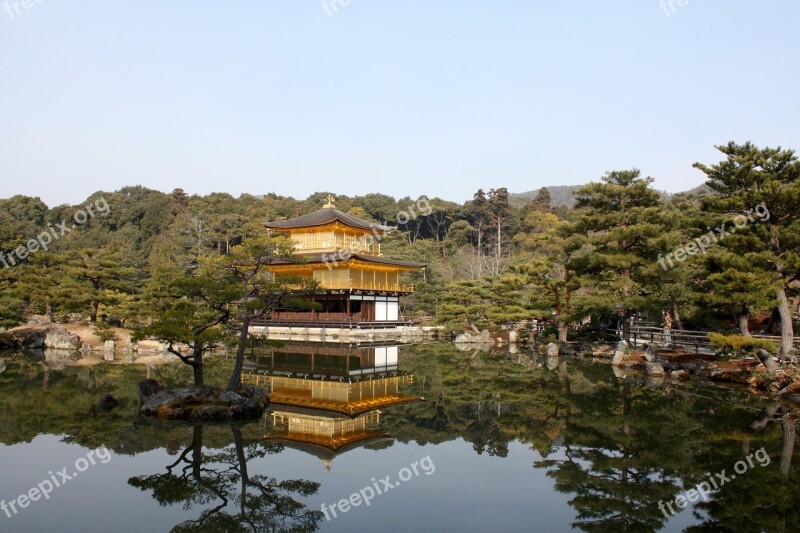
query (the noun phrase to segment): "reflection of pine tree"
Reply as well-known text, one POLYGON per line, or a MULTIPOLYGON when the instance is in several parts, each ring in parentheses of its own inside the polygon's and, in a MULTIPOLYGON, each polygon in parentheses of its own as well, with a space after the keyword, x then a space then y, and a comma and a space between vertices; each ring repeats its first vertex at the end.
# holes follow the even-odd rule
POLYGON ((305 532, 316 531, 322 514, 317 511, 312 511, 292 497, 293 493, 303 496, 315 494, 319 487, 318 483, 301 480, 278 481, 263 475, 250 475, 247 468, 248 461, 263 457, 270 451, 258 443, 244 445, 240 428, 232 426, 234 445, 212 454, 203 454, 203 426, 199 424, 194 427, 192 443, 181 453, 177 460, 166 468, 166 473, 131 478, 128 483, 142 490, 151 490, 155 499, 162 505, 182 504, 187 509, 199 504, 205 508, 198 518, 180 523, 171 530, 177 532, 200 531, 256 531, 305 532))
POLYGON ((406 393, 424 397, 427 401, 387 410, 383 419, 386 428, 402 443, 412 439, 421 444, 463 438, 472 444, 476 452, 502 456, 507 455, 509 443, 514 440, 530 443, 544 454, 549 451, 562 432, 568 407, 565 396, 568 386, 559 376, 558 372, 535 364, 529 356, 489 353, 466 353, 455 351, 449 345, 417 346, 407 359, 415 375, 414 384, 409 386, 406 393))
POLYGON ((679 420, 683 415, 660 395, 626 381, 619 386, 609 383, 577 381, 572 383, 573 392, 569 396, 572 411, 565 434, 565 460, 540 460, 534 466, 550 468, 549 476, 555 479, 556 490, 574 495, 570 502, 577 512, 577 520, 572 526, 585 531, 651 531, 662 527, 667 519, 657 505, 659 501, 670 501, 678 491, 676 478, 680 465, 680 455, 690 450, 678 440, 670 441, 670 433, 679 427, 681 433, 687 429, 686 420, 679 420), (676 443, 671 453, 664 453, 664 442, 676 443))
POLYGON ((504 428, 498 421, 501 411, 501 404, 494 402, 475 402, 471 407, 477 419, 467 428, 466 438, 473 443, 473 448, 479 455, 486 451, 490 456, 507 457, 508 453, 508 438, 505 433, 504 428), (488 416, 484 416, 484 410, 488 416))
MULTIPOLYGON (((800 481, 796 475, 797 468, 788 471, 788 480, 783 471, 790 465, 781 455, 793 450, 793 436, 786 426, 795 422, 788 417, 780 424, 769 424, 763 434, 731 434, 728 439, 712 449, 706 449, 697 457, 697 461, 707 466, 706 472, 715 473, 725 470, 725 477, 736 476, 714 493, 710 501, 697 503, 695 513, 703 522, 686 530, 694 532, 715 531, 743 532, 758 531, 800 531, 800 511, 796 505, 800 496, 800 481), (754 467, 739 475, 734 472, 734 465, 764 447, 771 462, 763 467, 757 457, 753 457, 754 467)), ((707 476, 703 473, 692 478, 691 485, 705 481, 707 476)))
POLYGON ((800 498, 800 484, 795 477, 796 465, 785 482, 779 468, 782 447, 780 425, 771 425, 763 435, 751 435, 746 411, 761 407, 751 393, 701 384, 650 384, 628 380, 618 382, 609 367, 560 358, 554 369, 547 369, 544 359, 521 354, 484 353, 477 357, 442 344, 411 347, 402 361, 416 376, 406 393, 425 397, 426 401, 387 410, 383 419, 384 427, 401 442, 436 443, 463 438, 477 451, 501 456, 512 440, 528 444, 545 458, 533 466, 548 469, 557 491, 572 495, 570 503, 577 512, 574 527, 587 531, 654 531, 668 522, 658 505, 662 500, 665 504, 705 479, 707 472, 729 471, 745 455, 765 445, 773 462, 768 468, 757 467, 713 495, 714 502, 695 504, 699 519, 706 521, 692 531, 800 531, 800 513, 795 508, 800 498))

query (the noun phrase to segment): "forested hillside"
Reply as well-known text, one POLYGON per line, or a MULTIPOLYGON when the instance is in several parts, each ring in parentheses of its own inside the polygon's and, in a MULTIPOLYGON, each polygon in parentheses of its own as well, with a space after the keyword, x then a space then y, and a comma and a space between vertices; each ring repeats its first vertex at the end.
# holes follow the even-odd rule
MULTIPOLYGON (((549 186, 545 187, 550 196, 551 202, 551 206, 556 207, 564 206, 562 207, 572 208, 576 201, 576 193, 584 186, 580 185, 574 185, 570 186, 549 186)), ((512 204, 519 207, 523 206, 535 198, 541 190, 541 188, 536 190, 512 194, 511 199, 512 204)))
POLYGON ((266 235, 261 222, 298 216, 321 208, 328 193, 335 195, 337 208, 361 218, 397 226, 397 231, 381 238, 385 255, 429 264, 425 271, 412 276, 417 292, 405 300, 405 317, 426 316, 457 329, 480 329, 536 317, 554 322, 563 341, 567 323, 595 317, 595 323, 642 315, 659 324, 666 312, 676 326, 748 332, 750 327, 787 333, 796 321, 800 239, 800 165, 793 151, 732 144, 719 147, 722 161, 696 165, 709 177, 707 185, 693 192, 664 197, 636 170, 613 171, 574 192, 575 204, 569 209, 545 187, 519 206, 504 187, 475 192, 472 200, 461 204, 437 198, 394 198, 380 194, 350 197, 323 190, 302 200, 270 194, 233 197, 224 193, 188 197, 180 188, 168 194, 135 186, 116 191, 98 191, 79 205, 49 207, 36 198, 21 196, 0 200, 0 325, 7 327, 25 322, 32 315, 46 315, 57 321, 84 319, 109 322, 135 328, 151 323, 154 310, 167 306, 176 293, 166 290, 172 279, 193 274, 203 258, 226 256, 239 244, 266 235))
MULTIPOLYGON (((552 207, 562 207, 573 208, 577 200, 578 191, 584 187, 584 185, 571 185, 569 186, 550 186, 544 187, 550 195, 552 207)), ((537 190, 511 194, 511 204, 517 207, 522 207, 536 197, 542 189, 537 190)), ((688 194, 701 194, 706 193, 710 190, 704 184, 687 191, 688 194)), ((666 202, 671 198, 671 194, 660 190, 660 192, 666 202)))

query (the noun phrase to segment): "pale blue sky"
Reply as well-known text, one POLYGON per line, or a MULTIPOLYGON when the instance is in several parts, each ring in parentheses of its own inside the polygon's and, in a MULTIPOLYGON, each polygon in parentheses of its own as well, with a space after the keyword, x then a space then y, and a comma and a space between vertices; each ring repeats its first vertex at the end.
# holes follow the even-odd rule
POLYGON ((697 186, 703 178, 690 164, 720 160, 712 145, 738 140, 800 149, 800 36, 800 3, 796 0, 690 0, 667 16, 656 0, 523 1, 519 0, 352 0, 329 16, 319 0, 231 1, 104 1, 46 0, 16 14, 11 0, 0 13, 0 198, 18 194, 38 195, 50 205, 79 202, 93 192, 138 184, 166 191, 182 186, 188 193, 276 193, 301 197, 322 189, 352 195, 378 191, 398 197, 425 194, 463 202, 479 188, 506 186, 514 193, 557 184, 578 184, 598 179, 607 170, 636 167, 655 178, 657 188, 675 192, 697 186))

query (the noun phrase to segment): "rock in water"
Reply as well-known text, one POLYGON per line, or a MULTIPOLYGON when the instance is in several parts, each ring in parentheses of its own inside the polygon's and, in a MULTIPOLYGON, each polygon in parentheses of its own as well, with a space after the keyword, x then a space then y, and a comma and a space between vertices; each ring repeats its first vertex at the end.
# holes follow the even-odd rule
POLYGON ((680 380, 684 380, 689 379, 689 373, 685 370, 676 370, 672 372, 671 373, 671 378, 673 379, 680 380))
POLYGON ((616 349, 612 346, 607 344, 599 344, 597 345, 587 345, 587 356, 591 356, 608 359, 613 358, 616 349))
POLYGON ((663 367, 661 363, 651 362, 646 362, 646 372, 648 376, 664 376, 665 372, 663 367))
POLYGON ((646 362, 656 362, 658 355, 658 347, 656 343, 650 343, 647 347, 644 355, 646 362))
POLYGON ((7 359, 0 359, 0 373, 2 373, 7 369, 7 365, 8 361, 7 359))
POLYGON ((23 348, 28 349, 41 349, 45 347, 45 337, 40 330, 30 330, 25 334, 20 343, 23 348))
POLYGON ((11 334, 4 332, 0 332, 0 350, 5 349, 15 349, 17 346, 17 342, 15 338, 11 334))
POLYGON ((226 391, 219 395, 219 399, 230 402, 241 401, 242 399, 243 398, 236 393, 232 391, 226 391))
POLYGON ((617 344, 612 360, 612 364, 616 366, 620 366, 624 364, 630 351, 629 345, 626 341, 622 340, 617 344))
POLYGON ((494 344, 493 340, 490 336, 488 330, 484 330, 479 334, 472 334, 468 332, 461 333, 455 338, 454 342, 457 344, 494 344))
POLYGON ((559 346, 555 343, 549 343, 546 348, 546 355, 549 357, 557 357, 559 354, 559 346))
POLYGON ((560 350, 563 355, 576 355, 578 351, 575 345, 571 344, 566 344, 560 350))
POLYGON ((45 362, 48 367, 53 370, 62 370, 70 363, 78 359, 75 351, 69 350, 48 349, 44 352, 45 362))
POLYGON ((64 350, 78 350, 81 346, 80 338, 76 335, 70 334, 66 327, 62 325, 53 325, 48 327, 45 331, 44 339, 43 343, 45 348, 64 350))
POLYGON ((99 399, 98 405, 101 409, 106 410, 110 410, 117 406, 119 402, 111 394, 107 394, 99 399))
POLYGON ((470 343, 471 341, 471 336, 466 333, 462 333, 458 335, 455 338, 454 342, 457 344, 461 344, 470 343))
POLYGON ((145 379, 147 380, 138 383, 137 386, 140 401, 143 405, 151 396, 164 389, 156 380, 152 379, 145 379))
POLYGON ((204 420, 227 420, 241 418, 256 418, 262 415, 267 406, 269 396, 263 388, 252 386, 241 387, 239 393, 231 392, 221 392, 208 388, 200 389, 196 388, 168 389, 161 387, 153 380, 147 380, 138 384, 139 392, 142 403, 140 410, 142 414, 154 416, 165 419, 204 420))

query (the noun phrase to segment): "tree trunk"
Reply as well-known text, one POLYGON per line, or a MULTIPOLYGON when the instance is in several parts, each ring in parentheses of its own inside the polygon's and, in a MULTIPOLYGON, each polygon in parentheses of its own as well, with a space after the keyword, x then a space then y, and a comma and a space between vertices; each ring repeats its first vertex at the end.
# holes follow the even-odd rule
POLYGON ((502 250, 501 235, 502 237, 501 228, 501 219, 498 214, 497 225, 497 230, 496 263, 495 271, 494 275, 499 275, 500 271, 500 263, 502 254, 502 250))
POLYGON ((672 304, 672 311, 674 323, 678 330, 684 330, 681 317, 678 308, 677 302, 673 299, 672 304))
POLYGON ((631 334, 630 319, 630 310, 625 308, 625 312, 622 318, 623 323, 622 326, 622 338, 630 345, 631 334))
POLYGON ((247 466, 247 458, 245 454, 242 436, 240 427, 231 426, 231 430, 233 434, 237 459, 241 476, 240 512, 242 517, 246 516, 247 498, 247 489, 250 481, 249 478, 247 466))
POLYGON ((758 358, 765 367, 767 371, 770 375, 775 375, 780 366, 775 362, 770 353, 763 349, 759 349, 756 354, 758 358))
POLYGON ((631 380, 627 379, 623 382, 623 415, 627 415, 631 412, 632 405, 631 380))
POLYGON ((247 296, 245 300, 242 322, 234 367, 226 392, 227 391, 236 391, 240 387, 244 359, 249 333, 249 328, 251 319, 251 315, 247 305, 247 296))
POLYGON ((191 446, 192 454, 191 464, 193 472, 197 479, 200 479, 202 475, 202 470, 203 458, 202 454, 203 432, 203 424, 196 424, 193 428, 193 434, 191 446))
POLYGON ((51 303, 48 301, 46 304, 46 311, 45 311, 47 323, 52 323, 53 321, 53 311, 51 303))
POLYGON ((759 418, 750 425, 751 429, 758 431, 763 430, 770 422, 774 420, 774 416, 779 410, 781 406, 780 402, 775 402, 775 403, 763 409, 762 410, 759 415, 759 418))
POLYGON ((194 376, 194 388, 205 388, 204 379, 204 369, 203 352, 201 347, 196 346, 193 351, 193 364, 192 364, 194 376))
POLYGON ((557 320, 557 324, 558 338, 559 342, 568 342, 568 323, 560 319, 557 320))
POLYGON ((99 303, 96 301, 92 301, 90 304, 90 321, 93 325, 95 322, 96 324, 99 307, 99 303))
POLYGON ((776 291, 778 302, 778 311, 780 316, 781 330, 781 340, 779 354, 779 362, 784 363, 793 351, 793 342, 794 338, 790 304, 787 297, 785 288, 783 286, 776 291))
POLYGON ((482 279, 483 275, 482 274, 483 267, 482 250, 483 245, 482 238, 483 237, 481 224, 477 229, 477 240, 478 264, 478 279, 482 279))
POLYGON ((792 457, 795 445, 796 433, 796 422, 795 417, 787 415, 783 419, 782 423, 783 435, 783 445, 780 462, 780 470, 783 475, 784 479, 788 479, 790 471, 792 457))
POLYGON ((749 311, 745 306, 738 315, 738 319, 739 327, 742 336, 750 337, 751 335, 749 328, 749 311))
POLYGON ((566 360, 562 360, 559 364, 559 384, 564 387, 567 393, 570 394, 570 382, 568 369, 566 360))

